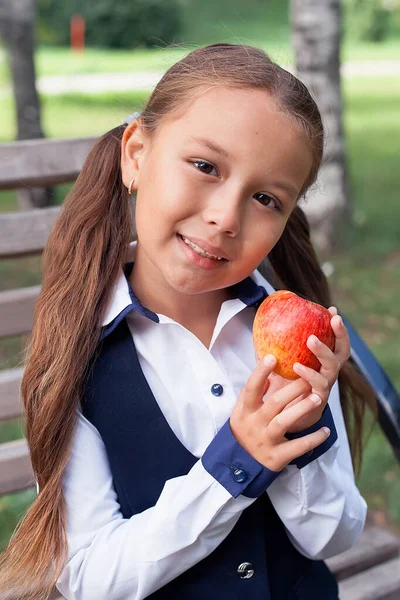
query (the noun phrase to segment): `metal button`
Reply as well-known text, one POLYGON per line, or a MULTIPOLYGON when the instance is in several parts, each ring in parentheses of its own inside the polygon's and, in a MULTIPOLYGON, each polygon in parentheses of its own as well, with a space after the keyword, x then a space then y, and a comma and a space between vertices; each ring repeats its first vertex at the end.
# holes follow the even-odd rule
POLYGON ((217 383, 212 385, 211 390, 212 394, 216 396, 221 396, 223 393, 223 386, 220 384, 217 383))
POLYGON ((252 564, 248 562, 243 562, 245 563, 241 563, 237 569, 238 576, 242 579, 247 579, 251 578, 254 574, 254 569, 252 564))
POLYGON ((234 466, 235 465, 230 465, 230 468, 232 472, 233 478, 234 478, 236 482, 240 483, 244 482, 247 478, 247 474, 244 470, 234 466))

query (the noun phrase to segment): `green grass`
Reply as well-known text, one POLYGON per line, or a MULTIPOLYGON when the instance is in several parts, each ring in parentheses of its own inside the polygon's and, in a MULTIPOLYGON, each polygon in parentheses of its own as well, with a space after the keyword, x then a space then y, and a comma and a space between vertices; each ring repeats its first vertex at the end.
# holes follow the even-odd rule
POLYGON ((382 43, 362 42, 351 38, 345 39, 342 46, 341 57, 342 61, 349 61, 400 60, 400 37, 393 37, 382 43))
MULTIPOLYGON (((77 94, 50 96, 41 96, 42 122, 46 136, 60 138, 101 134, 105 131, 114 127, 123 122, 124 118, 141 107, 148 96, 147 92, 135 91, 131 92, 116 92, 99 95, 83 94, 77 94)), ((1 113, 3 118, 0 133, 0 142, 15 139, 16 133, 14 99, 8 95, 0 98, 1 113)))
MULTIPOLYGON (((379 359, 400 390, 398 339, 400 320, 400 241, 398 224, 400 220, 398 146, 400 127, 398 112, 400 97, 400 82, 397 78, 361 79, 352 78, 344 80, 345 120, 352 198, 356 211, 355 223, 348 227, 346 247, 332 259, 335 270, 330 279, 335 303, 348 316, 379 359)), ((58 137, 100 134, 120 122, 125 115, 141 107, 146 97, 145 93, 91 95, 75 95, 43 98, 44 125, 48 136, 58 137)), ((363 469, 358 484, 371 509, 400 530, 400 467, 395 460, 389 444, 377 425, 367 445, 363 469)), ((40 259, 34 258, 0 262, 0 280, 2 289, 35 284, 40 280, 40 259)), ((31 492, 0 498, 0 546, 7 542, 19 517, 33 499, 31 492)), ((21 361, 23 349, 23 339, 4 340, 0 346, 0 368, 12 367, 21 361)), ((2 97, 0 101, 0 110, 3 117, 1 136, 2 142, 13 137, 13 111, 10 99, 2 97)), ((10 425, 0 425, 0 442, 21 437, 21 425, 17 419, 10 425)), ((0 210, 14 210, 15 196, 4 192, 0 197, 0 210)), ((60 203, 67 188, 57 191, 60 203)))

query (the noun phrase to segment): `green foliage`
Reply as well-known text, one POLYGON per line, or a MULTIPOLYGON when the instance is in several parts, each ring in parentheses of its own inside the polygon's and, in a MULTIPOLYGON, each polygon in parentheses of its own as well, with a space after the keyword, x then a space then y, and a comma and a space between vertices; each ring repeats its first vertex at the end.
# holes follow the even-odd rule
POLYGON ((347 0, 345 4, 345 8, 347 16, 345 20, 346 25, 352 29, 351 33, 360 40, 374 42, 382 42, 388 38, 391 32, 395 27, 398 14, 400 9, 400 0, 347 0))
POLYGON ((128 48, 157 46, 172 42, 181 31, 180 10, 178 0, 97 0, 89 5, 88 1, 66 0, 61 3, 56 0, 39 0, 38 7, 38 23, 40 39, 45 43, 65 45, 69 44, 70 36, 70 20, 73 14, 81 14, 85 20, 85 38, 87 46, 114 48, 128 48))

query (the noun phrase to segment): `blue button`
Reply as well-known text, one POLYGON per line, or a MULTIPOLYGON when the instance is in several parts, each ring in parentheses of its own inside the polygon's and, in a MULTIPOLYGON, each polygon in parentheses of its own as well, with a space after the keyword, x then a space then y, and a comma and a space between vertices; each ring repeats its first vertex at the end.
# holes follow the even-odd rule
POLYGON ((221 384, 220 384, 217 383, 212 385, 211 390, 212 394, 216 396, 221 396, 223 393, 223 388, 221 384))
POLYGON ((234 478, 236 482, 241 483, 247 480, 247 473, 242 469, 238 468, 233 465, 229 465, 232 472, 233 478, 234 478))

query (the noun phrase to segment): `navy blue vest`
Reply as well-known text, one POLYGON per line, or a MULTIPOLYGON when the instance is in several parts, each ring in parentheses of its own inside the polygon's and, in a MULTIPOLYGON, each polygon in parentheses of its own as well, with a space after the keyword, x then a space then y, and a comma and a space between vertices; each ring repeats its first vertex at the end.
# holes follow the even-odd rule
MULTIPOLYGON (((157 403, 140 366, 134 343, 125 318, 102 341, 91 364, 82 401, 82 413, 99 431, 107 451, 115 488, 124 518, 128 518, 155 505, 166 480, 185 475, 198 459, 188 451, 173 433, 157 403)), ((338 600, 337 582, 323 561, 313 561, 300 554, 290 542, 284 528, 266 492, 244 511, 229 535, 210 555, 149 596, 155 600, 220 600, 224 598, 235 600, 338 600), (238 572, 239 564, 250 562, 255 573, 249 578, 241 578, 238 572)))

